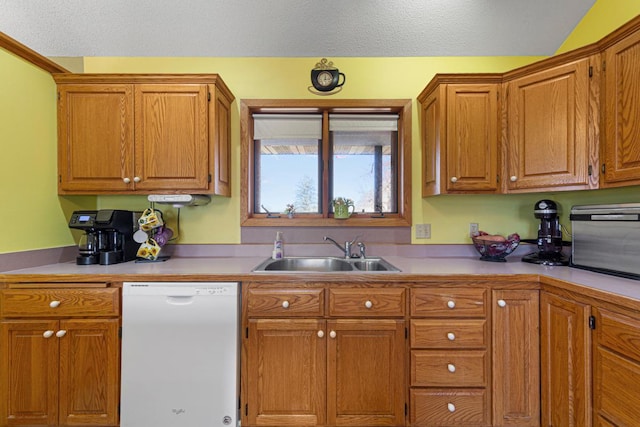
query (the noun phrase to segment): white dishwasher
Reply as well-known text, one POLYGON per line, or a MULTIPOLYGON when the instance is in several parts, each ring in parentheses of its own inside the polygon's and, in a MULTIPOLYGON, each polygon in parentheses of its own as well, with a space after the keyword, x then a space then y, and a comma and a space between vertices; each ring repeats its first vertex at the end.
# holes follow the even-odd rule
POLYGON ((121 427, 183 427, 238 426, 239 378, 239 283, 150 282, 125 282, 123 286, 121 386, 121 427))

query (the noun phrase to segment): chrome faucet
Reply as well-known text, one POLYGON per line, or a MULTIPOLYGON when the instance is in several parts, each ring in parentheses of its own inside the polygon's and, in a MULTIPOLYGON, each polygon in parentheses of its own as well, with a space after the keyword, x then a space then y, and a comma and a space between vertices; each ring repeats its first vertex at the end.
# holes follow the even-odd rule
POLYGON ((359 248, 360 256, 361 259, 365 259, 366 257, 366 248, 364 243, 362 242, 358 242, 358 244, 357 244, 359 248))
MULTIPOLYGON (((352 258, 351 249, 352 246, 356 241, 358 237, 357 235, 352 241, 346 241, 343 247, 333 239, 327 236, 324 236, 323 239, 325 241, 329 241, 332 243, 342 251, 343 251, 345 259, 346 258, 352 258)), ((361 254, 362 252, 362 247, 361 249, 361 254)))

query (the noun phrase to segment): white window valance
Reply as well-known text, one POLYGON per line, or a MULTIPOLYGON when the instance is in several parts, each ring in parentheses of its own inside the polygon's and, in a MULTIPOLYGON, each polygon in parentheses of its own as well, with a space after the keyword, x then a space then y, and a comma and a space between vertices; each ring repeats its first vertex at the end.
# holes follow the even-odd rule
POLYGON ((346 114, 329 114, 329 131, 373 132, 378 131, 398 131, 398 122, 399 116, 390 114, 388 115, 346 114))
POLYGON ((322 115, 316 114, 254 114, 254 140, 277 139, 291 140, 300 139, 313 139, 317 140, 322 138, 322 115))

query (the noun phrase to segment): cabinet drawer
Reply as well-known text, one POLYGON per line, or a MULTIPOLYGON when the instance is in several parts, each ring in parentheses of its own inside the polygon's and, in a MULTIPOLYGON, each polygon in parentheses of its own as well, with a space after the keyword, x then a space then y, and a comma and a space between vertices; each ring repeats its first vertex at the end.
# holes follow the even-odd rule
POLYGON ((444 351, 422 350, 412 350, 411 355, 411 386, 434 387, 487 387, 488 369, 487 351, 444 351))
POLYGON ((439 289, 413 289, 411 292, 411 316, 437 317, 486 317, 487 293, 486 289, 451 289, 441 288, 439 289))
POLYGON ((366 288, 348 289, 329 289, 329 316, 347 316, 351 317, 360 316, 370 317, 383 316, 404 316, 405 310, 405 289, 391 288, 377 289, 366 288))
POLYGON ((612 312, 601 309, 597 311, 598 317, 596 321, 596 331, 598 344, 607 347, 633 359, 640 361, 640 321, 636 319, 612 312))
POLYGON ((308 316, 320 316, 324 315, 324 290, 319 288, 311 289, 303 288, 281 289, 262 289, 252 288, 247 291, 247 311, 249 316, 299 317, 308 316))
POLYGON ((629 360, 602 347, 598 347, 596 356, 595 377, 597 386, 594 392, 596 413, 601 415, 610 420, 616 425, 622 425, 627 426, 636 425, 640 419, 640 382, 640 365, 629 360))
POLYGON ((485 347, 487 343, 486 328, 486 320, 481 319, 473 320, 437 320, 415 319, 411 321, 410 336, 410 344, 412 348, 476 348, 485 347))
POLYGON ((434 426, 470 426, 477 427, 490 425, 489 420, 487 393, 485 389, 462 389, 458 390, 444 389, 431 389, 427 390, 411 389, 411 421, 412 425, 423 427, 434 426))
POLYGON ((0 294, 0 317, 71 317, 94 316, 119 316, 119 288, 96 288, 88 289, 66 288, 64 289, 5 289, 0 294))

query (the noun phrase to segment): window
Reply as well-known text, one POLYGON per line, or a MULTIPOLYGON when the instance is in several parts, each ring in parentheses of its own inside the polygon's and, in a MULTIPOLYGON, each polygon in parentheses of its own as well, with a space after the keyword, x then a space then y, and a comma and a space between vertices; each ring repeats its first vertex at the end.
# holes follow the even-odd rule
POLYGON ((353 200, 355 214, 349 219, 348 226, 410 226, 410 162, 411 100, 333 101, 291 100, 244 100, 241 107, 242 195, 243 207, 242 226, 336 226, 331 201, 338 196, 353 200), (295 205, 295 216, 289 219, 284 212, 289 204, 295 205))

